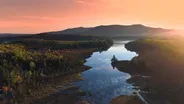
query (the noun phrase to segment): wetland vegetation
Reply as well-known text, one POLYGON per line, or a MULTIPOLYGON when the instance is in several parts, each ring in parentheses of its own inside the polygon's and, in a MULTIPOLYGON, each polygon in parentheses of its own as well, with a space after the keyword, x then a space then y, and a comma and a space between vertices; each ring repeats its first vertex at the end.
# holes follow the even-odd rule
POLYGON ((72 76, 73 74, 81 72, 90 68, 84 65, 85 58, 89 57, 93 52, 99 50, 106 49, 111 46, 114 42, 110 39, 105 37, 101 39, 82 41, 66 41, 50 40, 28 39, 19 40, 6 43, 0 43, 0 61, 1 67, 0 65, 1 80, 0 78, 1 84, 1 92, 0 97, 2 102, 7 103, 21 103, 28 102, 32 100, 39 99, 48 95, 54 91, 53 88, 62 83, 63 84, 71 83, 72 81, 80 79, 79 74, 78 77, 71 77, 68 79, 61 81, 61 82, 56 79, 64 78, 68 76, 72 76), (58 84, 54 83, 57 82, 58 84))

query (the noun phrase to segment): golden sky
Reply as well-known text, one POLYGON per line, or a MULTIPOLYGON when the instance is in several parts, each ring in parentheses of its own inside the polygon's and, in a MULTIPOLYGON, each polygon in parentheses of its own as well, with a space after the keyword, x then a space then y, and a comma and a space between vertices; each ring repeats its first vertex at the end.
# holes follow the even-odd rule
POLYGON ((51 31, 60 30, 71 27, 85 26, 89 27, 92 26, 114 24, 142 24, 155 27, 162 27, 169 28, 184 29, 184 0, 0 0, 0 33, 35 33, 47 31, 51 31))

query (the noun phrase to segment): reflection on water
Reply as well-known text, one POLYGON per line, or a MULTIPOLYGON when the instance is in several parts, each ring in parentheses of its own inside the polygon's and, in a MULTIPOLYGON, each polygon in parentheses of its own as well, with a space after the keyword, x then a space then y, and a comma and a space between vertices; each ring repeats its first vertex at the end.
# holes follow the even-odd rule
POLYGON ((112 98, 114 98, 121 95, 128 95, 132 94, 133 90, 133 86, 130 84, 126 83, 126 80, 131 77, 130 76, 128 73, 125 73, 121 72, 115 68, 114 70, 112 66, 111 65, 111 59, 114 54, 118 60, 129 60, 136 56, 136 53, 128 51, 125 49, 124 44, 128 42, 129 41, 115 41, 113 46, 106 51, 99 53, 101 52, 94 52, 92 56, 89 58, 85 64, 85 65, 93 67, 91 69, 82 73, 82 77, 86 80, 78 82, 74 83, 81 88, 80 89, 88 93, 88 94, 85 98, 92 104, 108 104, 112 98))

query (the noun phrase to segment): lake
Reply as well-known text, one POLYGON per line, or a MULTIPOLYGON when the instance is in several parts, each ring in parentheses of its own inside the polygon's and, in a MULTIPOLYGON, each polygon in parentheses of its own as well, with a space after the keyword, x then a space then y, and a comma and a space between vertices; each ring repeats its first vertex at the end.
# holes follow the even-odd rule
POLYGON ((131 77, 128 73, 121 72, 115 68, 112 67, 111 62, 113 55, 115 55, 118 60, 130 60, 137 55, 136 53, 128 51, 125 47, 125 43, 130 42, 128 41, 114 41, 114 45, 110 47, 107 51, 99 52, 94 52, 90 58, 86 59, 87 62, 84 64, 87 66, 93 67, 91 69, 84 72, 80 75, 85 79, 83 81, 75 82, 74 85, 79 86, 81 90, 85 91, 88 94, 83 98, 92 104, 108 104, 111 100, 112 99, 117 97, 121 95, 130 95, 135 91, 133 86, 125 81, 131 77))

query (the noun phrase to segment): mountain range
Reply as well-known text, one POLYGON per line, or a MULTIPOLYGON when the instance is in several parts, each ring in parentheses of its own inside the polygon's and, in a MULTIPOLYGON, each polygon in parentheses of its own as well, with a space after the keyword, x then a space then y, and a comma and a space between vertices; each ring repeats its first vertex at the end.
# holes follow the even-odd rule
POLYGON ((47 34, 58 34, 63 35, 61 34, 76 35, 83 35, 100 36, 108 36, 112 37, 123 36, 142 36, 147 35, 160 33, 170 31, 170 29, 157 28, 149 27, 148 27, 140 24, 137 24, 133 25, 112 25, 100 26, 88 28, 82 27, 74 28, 70 28, 65 30, 52 32, 44 33, 47 34))
POLYGON ((86 36, 106 36, 115 38, 124 37, 137 37, 142 36, 140 37, 148 36, 165 32, 171 31, 171 29, 155 28, 146 26, 139 24, 136 24, 132 25, 104 25, 93 27, 89 27, 87 28, 83 27, 71 28, 60 31, 47 32, 36 34, 0 34, 0 37, 9 38, 31 38, 48 39, 57 39, 55 40, 63 39, 67 39, 69 40, 71 38, 75 39, 76 38, 81 38, 81 36, 85 37, 86 36))

